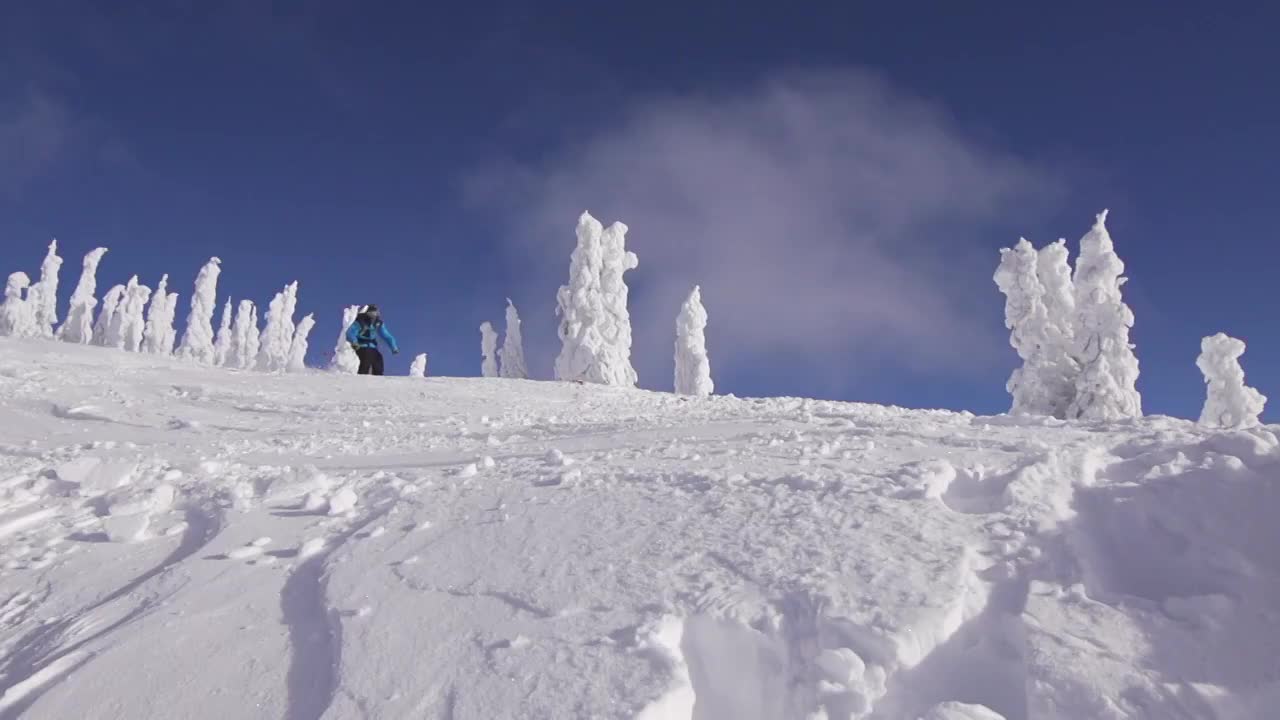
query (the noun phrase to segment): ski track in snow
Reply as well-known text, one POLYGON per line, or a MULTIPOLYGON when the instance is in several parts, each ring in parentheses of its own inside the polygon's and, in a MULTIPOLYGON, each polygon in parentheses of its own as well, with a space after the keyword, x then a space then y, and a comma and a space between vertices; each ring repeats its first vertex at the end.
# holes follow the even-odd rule
POLYGON ((1068 718, 1266 718, 1280 700, 1280 524, 1280 452, 1273 428, 1214 433, 1168 417, 1106 425, 995 417, 794 399, 688 399, 642 391, 497 379, 381 378, 234 372, 90 347, 0 339, 0 718, 282 717, 287 719, 600 717, 650 720, 1068 718))

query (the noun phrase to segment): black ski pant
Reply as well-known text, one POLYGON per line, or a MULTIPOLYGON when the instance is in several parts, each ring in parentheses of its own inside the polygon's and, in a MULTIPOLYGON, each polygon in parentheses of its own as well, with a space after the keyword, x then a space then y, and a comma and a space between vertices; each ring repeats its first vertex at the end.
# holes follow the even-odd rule
POLYGON ((363 375, 375 375, 380 376, 384 374, 384 360, 382 354, 377 348, 369 347, 362 347, 357 350, 357 355, 359 359, 359 365, 358 374, 363 375))

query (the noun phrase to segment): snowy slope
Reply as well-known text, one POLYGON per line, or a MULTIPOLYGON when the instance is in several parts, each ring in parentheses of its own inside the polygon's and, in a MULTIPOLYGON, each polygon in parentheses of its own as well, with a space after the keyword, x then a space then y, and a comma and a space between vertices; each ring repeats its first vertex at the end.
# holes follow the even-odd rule
POLYGON ((684 398, 635 390, 501 379, 367 378, 326 374, 276 375, 205 368, 163 358, 44 341, 0 341, 0 718, 716 718, 1267 718, 1280 703, 1280 458, 1273 428, 1214 434, 1166 417, 1094 426, 789 399, 684 398))

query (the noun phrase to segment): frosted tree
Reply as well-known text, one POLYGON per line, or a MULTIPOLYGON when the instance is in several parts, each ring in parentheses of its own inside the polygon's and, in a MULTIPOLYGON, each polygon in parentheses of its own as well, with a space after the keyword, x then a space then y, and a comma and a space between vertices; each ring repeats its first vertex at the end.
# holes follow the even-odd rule
POLYGON ((35 324, 39 335, 48 338, 54 337, 54 326, 57 321, 57 294, 59 282, 59 271, 64 260, 57 255, 57 242, 55 238, 50 244, 45 258, 42 264, 40 280, 30 286, 27 295, 28 302, 32 304, 35 324))
POLYGON ((257 351, 257 342, 256 313, 252 300, 240 300, 234 319, 226 366, 239 369, 248 369, 256 359, 257 351))
POLYGON ((499 369, 496 357, 497 351, 497 333, 488 321, 482 323, 480 327, 482 351, 482 377, 499 377, 499 369))
POLYGON ((1038 254, 1027 240, 1021 238, 1014 248, 1001 249, 1001 260, 993 279, 1006 298, 1005 311, 1005 325, 1011 332, 1010 343, 1023 361, 1023 365, 1013 371, 1006 386, 1013 400, 1010 413, 1016 415, 1053 415, 1055 397, 1045 381, 1053 369, 1046 355, 1044 340, 1049 319, 1044 301, 1045 290, 1038 278, 1038 254))
POLYGON ((229 297, 224 304, 219 328, 215 336, 214 348, 215 352, 214 365, 223 366, 228 364, 233 338, 232 332, 233 310, 232 301, 229 297))
POLYGON ((505 334, 499 354, 501 376, 505 378, 524 379, 528 378, 528 372, 524 355, 522 340, 521 320, 514 304, 508 299, 505 321, 505 334))
POLYGON ((1065 240, 1061 239, 1038 250, 1037 274, 1044 291, 1044 302, 1047 318, 1040 341, 1045 365, 1042 381, 1050 397, 1052 416, 1064 420, 1075 395, 1079 367, 1073 355, 1074 347, 1075 302, 1074 289, 1065 240))
POLYGON ((108 344, 119 349, 136 352, 141 349, 145 331, 144 312, 152 291, 146 286, 139 284, 137 275, 131 278, 126 286, 124 294, 111 321, 108 344))
POLYGON ((178 350, 178 356, 204 364, 212 364, 215 358, 212 318, 216 308, 216 294, 218 277, 220 273, 220 259, 214 256, 200 269, 195 282, 195 289, 190 302, 190 308, 185 329, 178 350))
POLYGON ((164 330, 162 326, 167 310, 167 287, 168 275, 164 274, 158 283, 147 308, 143 336, 142 351, 149 354, 161 354, 160 346, 163 340, 164 330))
POLYGON ((1123 277, 1124 265, 1114 251, 1114 245, 1105 225, 1106 210, 1098 215, 1094 227, 1080 240, 1080 252, 1074 276, 1075 298, 1074 356, 1080 367, 1076 380, 1076 394, 1066 413, 1069 418, 1108 421, 1142 416, 1141 399, 1135 386, 1139 371, 1138 362, 1128 338, 1134 321, 1133 312, 1122 302, 1121 287, 1127 279, 1123 277))
POLYGON ((346 339, 346 331, 355 321, 361 306, 353 305, 344 308, 342 326, 338 337, 330 367, 332 371, 348 374, 356 374, 359 368, 359 358, 346 339))
POLYGON ((308 314, 298 322, 292 333, 289 354, 285 369, 289 372, 300 372, 305 370, 305 359, 309 346, 308 337, 315 324, 314 314, 308 314))
POLYGON ((98 318, 93 327, 93 344, 110 347, 117 347, 117 336, 113 334, 117 326, 115 322, 115 316, 119 310, 126 292, 126 285, 115 285, 107 291, 103 298, 99 311, 98 318))
POLYGON ((415 356, 412 361, 409 370, 409 376, 413 377, 424 378, 426 374, 427 362, 427 355, 424 353, 415 356))
POLYGON ((293 282, 281 292, 276 294, 268 307, 265 323, 260 335, 259 351, 256 361, 257 368, 266 371, 284 371, 288 364, 294 329, 292 315, 296 302, 297 283, 293 282))
POLYGON ((705 337, 708 316, 701 300, 700 288, 696 285, 682 306, 676 322, 675 365, 674 389, 677 394, 706 397, 714 392, 705 337))
POLYGON ((1197 363, 1204 376, 1207 387, 1207 397, 1199 421, 1204 426, 1230 429, 1254 426, 1259 423, 1259 417, 1266 403, 1266 398, 1259 391, 1244 384, 1244 372, 1239 361, 1246 348, 1244 341, 1220 333, 1202 339, 1202 350, 1197 363))
POLYGON ((4 292, 4 300, 0 307, 0 336, 23 337, 31 337, 40 334, 36 323, 35 307, 25 295, 30 285, 30 279, 25 272, 15 272, 8 277, 4 292))
POLYGON ((92 341, 94 310, 97 304, 96 295, 96 272, 101 260, 107 249, 99 247, 91 251, 84 256, 81 275, 71 297, 67 317, 58 330, 57 337, 65 341, 80 344, 88 344, 92 341))
POLYGON ((603 228, 589 213, 584 212, 579 218, 576 230, 577 243, 570 260, 569 284, 561 287, 557 295, 557 313, 560 318, 558 333, 563 346, 555 362, 555 376, 557 380, 568 381, 603 382, 598 372, 598 356, 604 345, 599 326, 604 312, 600 284, 603 263, 601 237, 603 228))
POLYGON ((158 341, 158 353, 167 356, 172 355, 177 338, 174 326, 174 321, 178 305, 179 297, 178 293, 168 293, 164 307, 165 314, 160 326, 163 333, 158 341))
POLYGON ((624 273, 638 267, 638 258, 634 252, 626 251, 625 238, 628 228, 622 222, 615 222, 603 232, 601 238, 603 260, 601 278, 601 291, 604 321, 601 333, 605 341, 604 348, 599 357, 602 380, 605 384, 634 387, 637 381, 637 375, 631 363, 632 332, 628 306, 629 291, 624 278, 624 273))

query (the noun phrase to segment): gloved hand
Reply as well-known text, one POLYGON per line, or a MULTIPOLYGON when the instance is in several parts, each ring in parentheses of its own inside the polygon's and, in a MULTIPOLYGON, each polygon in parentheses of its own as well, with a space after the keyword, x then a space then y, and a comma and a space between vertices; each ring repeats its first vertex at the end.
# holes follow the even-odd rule
POLYGON ((400 351, 398 350, 400 349, 393 349, 392 352, 394 355, 398 355, 400 351))

